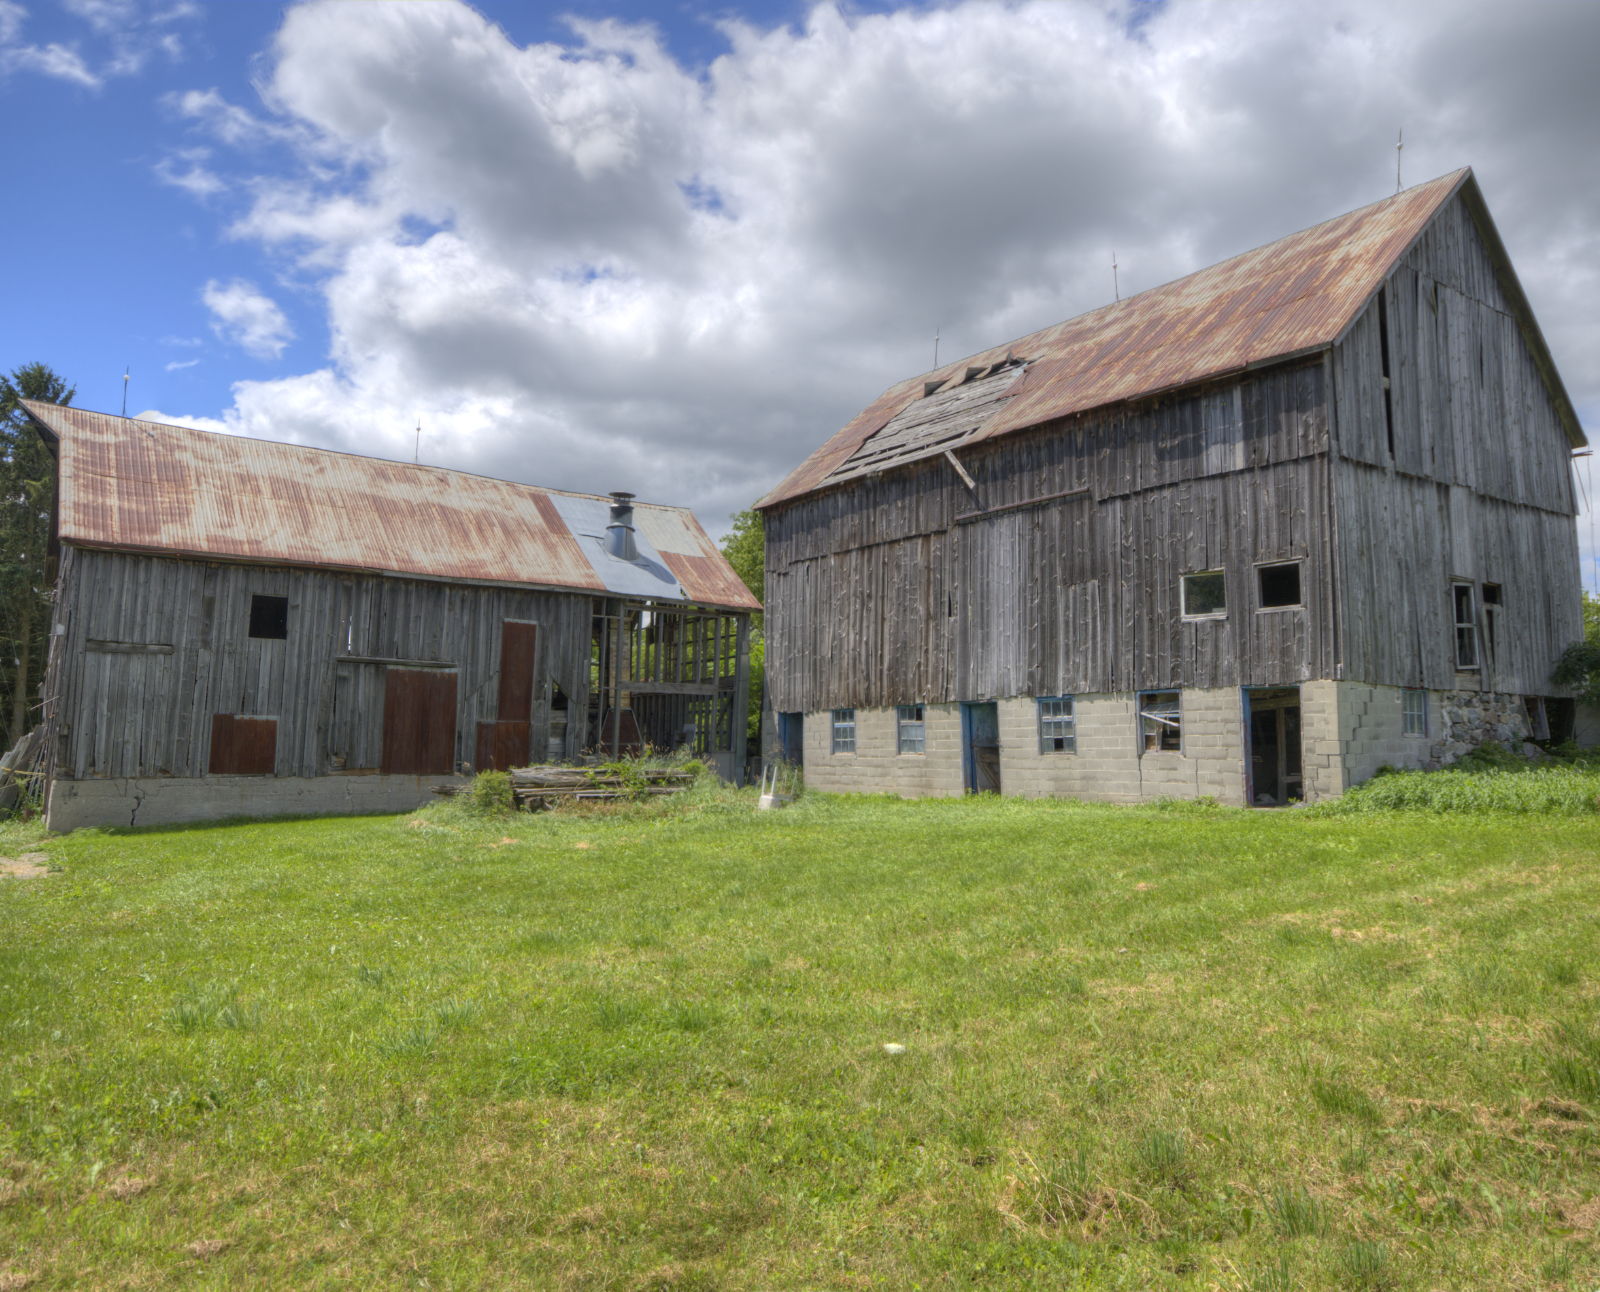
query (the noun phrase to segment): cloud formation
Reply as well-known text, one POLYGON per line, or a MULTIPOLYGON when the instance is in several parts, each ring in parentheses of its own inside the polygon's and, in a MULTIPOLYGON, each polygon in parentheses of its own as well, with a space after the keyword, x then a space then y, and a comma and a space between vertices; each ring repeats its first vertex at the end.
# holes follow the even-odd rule
POLYGON ((277 359, 294 335, 287 317, 272 299, 259 292, 253 284, 240 278, 224 284, 216 280, 208 281, 202 291, 202 301, 213 316, 211 327, 222 340, 239 345, 247 354, 259 359, 277 359))
MULTIPOLYGON (((219 145, 245 149, 267 139, 291 149, 293 171, 257 174, 232 234, 267 248, 321 292, 332 344, 323 368, 238 386, 225 424, 241 432, 407 457, 417 415, 424 420, 423 456, 487 473, 693 504, 712 522, 753 500, 888 384, 931 367, 935 327, 947 361, 1100 305, 1111 297, 1113 249, 1126 296, 1393 192, 1396 128, 1405 126, 1407 183, 1474 164, 1574 396, 1588 417, 1600 415, 1600 318, 1592 308, 1600 267, 1600 147, 1590 126, 1600 106, 1586 60, 1600 44, 1600 7, 1172 4, 1161 8, 968 2, 858 17, 819 4, 799 30, 728 25, 730 52, 702 70, 679 67, 649 28, 579 21, 569 43, 519 47, 472 9, 456 4, 353 6, 317 1, 288 11, 263 82, 266 118, 198 90, 179 100, 180 114, 219 145)), ((281 354, 288 324, 269 300, 234 282, 218 324, 258 356, 281 354)))
POLYGON ((200 13, 197 5, 185 0, 164 7, 142 4, 137 0, 63 0, 62 8, 85 22, 103 47, 103 56, 84 58, 78 42, 37 45, 19 39, 29 11, 16 0, 0 0, 0 75, 26 71, 74 83, 89 89, 100 89, 109 78, 138 75, 156 53, 180 62, 186 50, 175 25, 200 13))

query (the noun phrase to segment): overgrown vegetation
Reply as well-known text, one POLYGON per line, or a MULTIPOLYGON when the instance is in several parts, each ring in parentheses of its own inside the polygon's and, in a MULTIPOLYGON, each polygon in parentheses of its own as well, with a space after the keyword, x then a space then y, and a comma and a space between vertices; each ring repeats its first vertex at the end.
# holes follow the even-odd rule
POLYGON ((11 1287, 194 1285, 623 1288, 1087 1288, 1276 1289, 1591 1288, 1600 1278, 1600 1033, 1596 831, 1588 815, 1252 812, 1198 804, 1127 809, 1005 799, 912 802, 812 794, 776 813, 709 776, 679 797, 528 815, 475 815, 467 795, 401 818, 273 822, 42 838, 35 827, 0 825, 0 849, 47 851, 62 873, 0 887, 0 1276, 11 1287))
POLYGON ((1376 776, 1337 799, 1309 809, 1314 814, 1335 816, 1396 811, 1478 814, 1489 813, 1587 815, 1600 811, 1600 756, 1571 744, 1553 749, 1535 762, 1489 741, 1447 768, 1429 772, 1381 767, 1376 776))

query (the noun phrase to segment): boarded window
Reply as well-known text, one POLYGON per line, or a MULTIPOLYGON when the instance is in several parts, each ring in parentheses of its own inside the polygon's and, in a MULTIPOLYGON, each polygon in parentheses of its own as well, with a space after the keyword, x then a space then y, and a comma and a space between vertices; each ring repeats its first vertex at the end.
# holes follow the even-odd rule
POLYGON ((1039 730, 1039 745, 1041 753, 1063 752, 1075 752, 1075 718, 1073 697, 1061 697, 1039 698, 1037 702, 1039 730))
POLYGON ((245 717, 228 714, 213 714, 208 772, 213 775, 271 775, 275 773, 277 730, 277 718, 245 717))
POLYGON ((250 638, 285 640, 287 635, 288 597, 254 594, 251 601, 249 632, 250 638))
POLYGON ((1427 692, 1422 689, 1406 689, 1402 691, 1403 709, 1403 731, 1406 736, 1414 736, 1425 737, 1428 733, 1427 712, 1427 692))
POLYGON ((497 716, 502 721, 519 721, 525 723, 530 721, 535 692, 535 651, 537 626, 531 623, 504 621, 502 627, 498 707, 497 716))
POLYGON ((1142 693, 1140 697, 1139 714, 1142 752, 1181 752, 1181 716, 1180 693, 1176 691, 1142 693))
POLYGON ((391 666, 386 669, 381 769, 385 774, 448 775, 454 771, 457 704, 457 677, 454 671, 410 669, 391 666))
POLYGON ((925 754, 925 714, 924 705, 897 706, 898 744, 898 754, 925 754))
POLYGON ((1266 609, 1297 607, 1302 603, 1301 590, 1300 563, 1294 562, 1259 567, 1258 572, 1260 607, 1266 609))
POLYGON ((855 710, 850 708, 832 710, 832 752, 836 754, 856 752, 856 740, 855 710))
POLYGON ((1182 614, 1184 618, 1217 617, 1225 615, 1226 609, 1224 573, 1220 570, 1214 570, 1185 575, 1181 581, 1182 614))
POLYGON ((1452 599, 1455 629, 1455 667, 1462 670, 1478 668, 1477 632, 1472 584, 1455 582, 1452 586, 1452 599))

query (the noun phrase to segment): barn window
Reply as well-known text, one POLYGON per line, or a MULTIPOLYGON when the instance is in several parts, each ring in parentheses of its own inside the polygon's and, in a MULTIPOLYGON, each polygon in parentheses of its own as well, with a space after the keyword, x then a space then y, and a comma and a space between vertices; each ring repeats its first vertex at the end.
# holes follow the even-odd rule
POLYGON ((1470 583, 1460 582, 1452 584, 1452 597, 1455 631, 1455 667, 1460 670, 1476 669, 1478 665, 1477 629, 1474 608, 1473 588, 1470 583))
POLYGON ((1037 703, 1039 730, 1040 753, 1075 752, 1075 717, 1073 696, 1038 698, 1037 703))
POLYGON ((1182 616, 1187 619, 1225 616, 1226 610, 1224 573, 1220 570, 1213 570, 1184 575, 1181 581, 1182 605, 1182 616))
POLYGON ((1176 691, 1143 692, 1138 699, 1142 752, 1181 752, 1181 726, 1180 693, 1176 691))
POLYGON ((1260 607, 1266 609, 1297 607, 1302 605, 1300 569, 1299 561, 1258 567, 1258 576, 1260 607))
POLYGON ((1403 733, 1407 736, 1425 737, 1428 733, 1427 724, 1428 711, 1426 690, 1420 689, 1409 689, 1402 690, 1403 712, 1403 733))
POLYGON ((287 623, 288 601, 287 597, 263 595, 252 595, 248 635, 252 638, 285 640, 287 636, 287 623))
POLYGON ((1524 703, 1532 739, 1537 741, 1550 740, 1550 729, 1544 699, 1538 696, 1524 696, 1524 703))
POLYGON ((832 754, 856 753, 856 735, 855 712, 853 708, 832 710, 832 754))
POLYGON ((898 733, 898 754, 925 754, 925 720, 924 705, 899 705, 897 709, 898 733))

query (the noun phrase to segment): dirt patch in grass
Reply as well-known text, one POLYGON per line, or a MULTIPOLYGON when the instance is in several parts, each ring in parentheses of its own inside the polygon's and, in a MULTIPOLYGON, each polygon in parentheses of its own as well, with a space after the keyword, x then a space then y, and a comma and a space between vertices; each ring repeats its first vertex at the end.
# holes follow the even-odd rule
POLYGON ((7 857, 0 857, 0 875, 23 879, 41 877, 51 874, 48 855, 41 853, 24 853, 15 858, 7 857))

